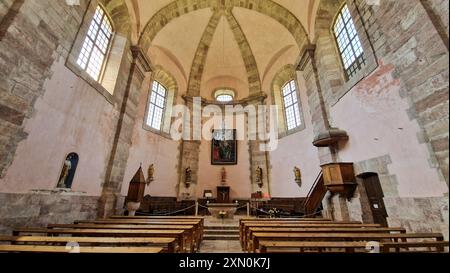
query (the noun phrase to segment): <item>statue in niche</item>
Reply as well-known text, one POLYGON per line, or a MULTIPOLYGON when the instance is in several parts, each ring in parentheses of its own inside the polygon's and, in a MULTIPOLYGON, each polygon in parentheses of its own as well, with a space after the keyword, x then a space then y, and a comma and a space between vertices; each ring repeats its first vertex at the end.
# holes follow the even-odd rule
POLYGON ((263 171, 261 167, 259 166, 258 166, 255 172, 256 183, 257 183, 260 188, 262 188, 263 184, 263 171))
POLYGON ((191 182, 192 182, 192 171, 190 167, 189 167, 185 169, 185 183, 187 188, 189 187, 191 182))
POLYGON ((221 171, 221 184, 224 185, 226 184, 227 180, 227 173, 225 168, 223 167, 221 171))
POLYGON ((151 164, 149 167, 147 172, 148 176, 147 180, 146 183, 147 181, 147 186, 149 186, 152 181, 153 183, 154 179, 154 164, 151 164))
POLYGON ((75 153, 70 153, 66 158, 64 162, 63 166, 58 182, 57 187, 60 188, 66 189, 71 188, 73 182, 74 176, 78 162, 79 158, 77 154, 75 153))

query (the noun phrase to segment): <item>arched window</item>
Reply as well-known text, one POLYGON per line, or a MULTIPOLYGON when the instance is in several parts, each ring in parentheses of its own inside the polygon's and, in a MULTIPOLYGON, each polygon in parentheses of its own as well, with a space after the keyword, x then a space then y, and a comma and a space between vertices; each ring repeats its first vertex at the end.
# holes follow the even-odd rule
POLYGON ((154 129, 159 131, 161 130, 163 118, 165 110, 167 95, 167 89, 161 84, 157 81, 154 81, 152 87, 151 93, 149 101, 149 107, 147 119, 147 125, 154 129))
POLYGON ((283 86, 282 90, 282 94, 285 112, 286 123, 288 131, 296 128, 301 126, 301 119, 297 91, 296 85, 294 80, 291 80, 283 86))
POLYGON ((85 39, 77 61, 77 64, 91 76, 94 80, 99 81, 101 76, 110 46, 113 33, 112 25, 108 16, 101 6, 98 6, 92 20, 85 39))
POLYGON ((225 89, 222 89, 215 91, 214 96, 217 102, 225 103, 227 102, 231 102, 233 101, 235 96, 235 92, 233 90, 225 89))
POLYGON ((341 58, 345 71, 347 78, 351 78, 356 72, 360 70, 365 63, 364 51, 363 50, 360 39, 357 32, 352 18, 349 10, 347 4, 345 4, 340 11, 337 17, 333 26, 334 33, 338 46, 341 58))

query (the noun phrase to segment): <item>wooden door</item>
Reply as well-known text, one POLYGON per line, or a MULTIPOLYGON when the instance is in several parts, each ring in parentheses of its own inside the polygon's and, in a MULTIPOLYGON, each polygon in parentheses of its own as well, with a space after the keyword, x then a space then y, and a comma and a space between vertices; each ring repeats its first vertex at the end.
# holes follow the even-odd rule
POLYGON ((369 203, 373 216, 374 222, 383 226, 388 226, 387 219, 388 216, 383 199, 384 196, 379 178, 377 174, 369 174, 363 178, 364 180, 364 184, 366 191, 369 203))

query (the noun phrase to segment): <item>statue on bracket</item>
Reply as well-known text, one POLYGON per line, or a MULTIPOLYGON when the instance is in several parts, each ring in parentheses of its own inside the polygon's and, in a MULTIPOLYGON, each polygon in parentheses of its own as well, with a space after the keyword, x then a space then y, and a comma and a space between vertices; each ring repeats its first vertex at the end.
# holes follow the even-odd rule
POLYGON ((261 167, 259 166, 258 166, 255 172, 256 183, 257 183, 260 188, 264 187, 263 186, 263 171, 261 167))
POLYGON ((221 171, 221 183, 223 186, 226 185, 227 179, 227 173, 225 168, 223 167, 221 171))
POLYGON ((302 176, 301 171, 298 167, 294 167, 295 182, 301 187, 302 183, 302 176))
POLYGON ((152 181, 153 183, 154 179, 154 164, 151 164, 149 167, 147 172, 148 176, 147 180, 146 183, 147 181, 147 186, 149 186, 152 181))

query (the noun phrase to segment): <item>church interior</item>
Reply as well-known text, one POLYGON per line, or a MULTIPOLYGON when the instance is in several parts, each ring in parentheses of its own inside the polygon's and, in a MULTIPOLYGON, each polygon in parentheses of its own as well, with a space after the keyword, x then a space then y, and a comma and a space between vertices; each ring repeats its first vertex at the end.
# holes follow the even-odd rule
POLYGON ((394 252, 449 252, 449 0, 43 0, 0 0, 0 204, 0 252, 165 253, 302 253, 306 252, 355 253, 394 252))

